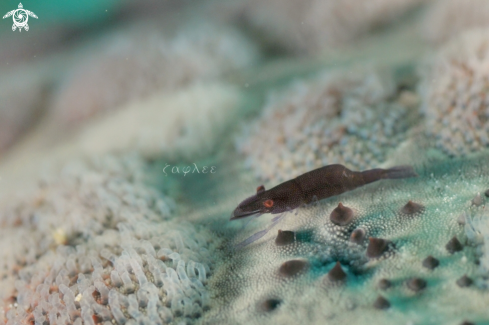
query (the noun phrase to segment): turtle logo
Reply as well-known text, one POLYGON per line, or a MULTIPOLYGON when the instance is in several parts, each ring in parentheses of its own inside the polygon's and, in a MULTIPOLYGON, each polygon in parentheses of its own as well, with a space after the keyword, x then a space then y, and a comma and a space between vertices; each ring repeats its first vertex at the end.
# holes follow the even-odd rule
POLYGON ((19 2, 18 9, 14 10, 11 11, 4 15, 3 18, 4 19, 8 17, 13 16, 13 20, 12 31, 16 31, 17 27, 20 33, 23 27, 27 32, 29 29, 29 27, 27 23, 28 21, 28 16, 30 16, 37 19, 38 17, 33 12, 23 9, 23 5, 19 2))

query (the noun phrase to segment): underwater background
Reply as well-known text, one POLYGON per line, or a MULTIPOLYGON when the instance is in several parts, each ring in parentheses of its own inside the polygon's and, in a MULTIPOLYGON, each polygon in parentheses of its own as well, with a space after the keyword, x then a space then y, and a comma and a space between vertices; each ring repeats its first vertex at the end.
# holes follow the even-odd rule
POLYGON ((25 1, 1 1, 0 42, 0 323, 11 324, 383 324, 489 324, 489 174, 489 2, 485 0, 201 0, 145 0, 25 1), (384 180, 295 209, 276 220, 270 213, 240 221, 229 221, 235 207, 263 184, 266 190, 315 168, 339 163, 354 171, 411 164, 419 176, 406 179, 384 180), (245 246, 240 244, 251 237, 257 239, 245 246))

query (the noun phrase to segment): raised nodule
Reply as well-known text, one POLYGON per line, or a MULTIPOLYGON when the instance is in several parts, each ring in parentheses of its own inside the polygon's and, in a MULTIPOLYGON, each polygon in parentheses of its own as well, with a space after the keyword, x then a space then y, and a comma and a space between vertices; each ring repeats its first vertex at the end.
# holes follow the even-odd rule
POLYGON ((387 299, 382 296, 379 295, 373 304, 374 308, 382 310, 384 309, 388 309, 390 307, 390 303, 387 299))
POLYGON ((387 279, 381 279, 378 283, 378 287, 382 290, 386 290, 390 288, 392 285, 391 281, 390 281, 387 279))
POLYGON ((338 282, 343 281, 346 279, 347 275, 343 270, 341 266, 340 262, 337 262, 333 268, 328 272, 328 279, 333 282, 338 282))
POLYGON ((467 287, 472 285, 473 284, 473 280, 469 277, 466 275, 464 275, 456 281, 457 285, 460 287, 467 287))
POLYGON ((454 236, 445 246, 448 252, 452 254, 459 251, 463 250, 463 247, 459 240, 458 240, 456 236, 454 236))
POLYGON ((345 206, 340 202, 336 208, 331 212, 330 217, 331 222, 337 225, 342 226, 349 224, 353 219, 353 210, 345 206))
POLYGON ((420 204, 414 202, 410 200, 409 202, 405 204, 401 210, 401 213, 407 215, 411 215, 423 212, 424 208, 424 206, 420 204))
POLYGON ((260 309, 261 309, 266 312, 270 312, 274 310, 279 307, 279 306, 282 302, 281 300, 272 298, 273 299, 268 299, 264 301, 260 304, 260 309))
POLYGON ((431 256, 426 257, 422 262, 422 266, 431 270, 432 270, 439 266, 439 260, 430 255, 431 256))
POLYGON ((363 243, 365 239, 366 234, 365 230, 361 228, 357 228, 351 233, 350 237, 350 241, 359 245, 363 243))
POLYGON ((407 287, 411 290, 415 292, 418 292, 426 288, 427 284, 428 283, 424 280, 420 278, 412 278, 407 281, 407 287))
POLYGON ((284 277, 290 277, 294 276, 298 274, 307 268, 308 265, 307 261, 303 260, 291 260, 286 262, 285 262, 280 266, 279 270, 279 274, 284 277))
POLYGON ((278 234, 275 240, 275 244, 278 246, 282 246, 290 244, 294 242, 295 238, 295 233, 292 231, 286 231, 278 230, 278 234))
POLYGON ((387 250, 388 246, 388 241, 384 239, 378 238, 369 237, 369 242, 366 253, 367 257, 372 258, 377 258, 379 257, 387 250))

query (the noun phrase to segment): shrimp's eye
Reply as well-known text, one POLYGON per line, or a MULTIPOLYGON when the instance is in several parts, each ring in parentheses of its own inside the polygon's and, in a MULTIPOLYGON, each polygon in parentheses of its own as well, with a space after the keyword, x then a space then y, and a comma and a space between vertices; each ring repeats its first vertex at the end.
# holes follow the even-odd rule
POLYGON ((262 204, 267 208, 269 208, 273 207, 274 203, 273 200, 269 199, 267 200, 262 204))

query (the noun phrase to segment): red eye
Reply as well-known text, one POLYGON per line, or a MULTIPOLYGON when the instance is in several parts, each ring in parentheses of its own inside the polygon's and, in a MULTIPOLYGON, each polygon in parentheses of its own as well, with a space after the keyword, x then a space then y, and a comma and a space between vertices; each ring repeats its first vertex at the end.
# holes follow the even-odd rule
POLYGON ((269 208, 273 207, 274 203, 273 200, 269 199, 267 200, 262 204, 267 208, 269 208))

